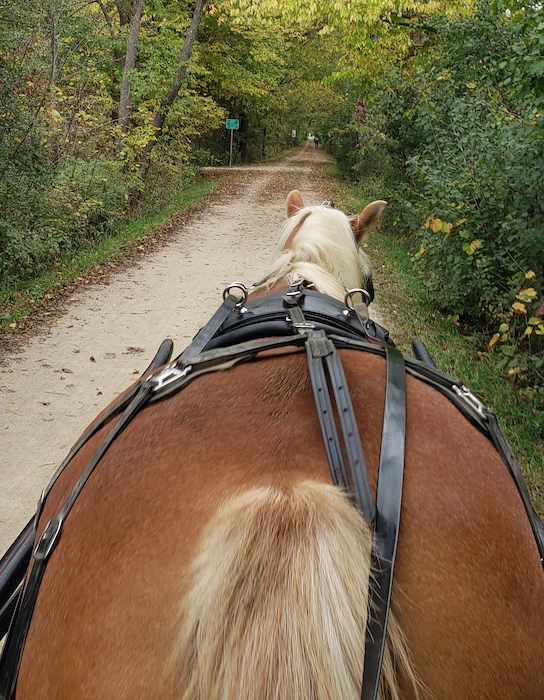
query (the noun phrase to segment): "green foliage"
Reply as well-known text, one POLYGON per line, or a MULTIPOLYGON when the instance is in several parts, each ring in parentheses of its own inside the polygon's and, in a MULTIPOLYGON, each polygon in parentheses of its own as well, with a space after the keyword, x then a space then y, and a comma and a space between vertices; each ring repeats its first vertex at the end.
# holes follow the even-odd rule
POLYGON ((82 246, 85 241, 95 240, 106 226, 110 227, 123 210, 128 190, 127 178, 121 173, 121 164, 104 160, 86 161, 69 157, 54 175, 50 175, 38 190, 34 183, 33 200, 25 206, 20 198, 16 211, 4 206, 4 215, 0 220, 0 274, 4 279, 21 280, 30 279, 46 270, 61 256, 82 246))
MULTIPOLYGON (((387 214, 399 233, 412 242, 414 263, 435 304, 453 319, 488 329, 491 335, 509 315, 526 273, 534 273, 533 288, 544 289, 544 262, 542 193, 544 189, 544 116, 540 111, 541 90, 537 75, 542 45, 542 24, 535 24, 535 14, 527 11, 510 18, 503 12, 494 12, 490 2, 481 2, 474 17, 446 19, 439 17, 426 21, 434 40, 406 71, 391 71, 376 85, 366 124, 356 123, 356 137, 375 153, 352 151, 350 171, 358 173, 360 156, 371 162, 382 157, 386 145, 391 163, 403 163, 403 178, 391 181, 396 169, 385 168, 384 174, 390 185, 384 195, 394 201, 387 214), (370 127, 373 138, 364 133, 370 127)), ((532 359, 544 351, 543 337, 534 332, 526 333, 527 324, 512 324, 509 333, 509 342, 497 345, 514 353, 505 367, 512 378, 541 383, 541 365, 532 359)))
POLYGON ((296 130, 299 139, 305 137, 317 112, 325 112, 338 97, 336 91, 322 85, 323 75, 331 72, 335 62, 326 60, 331 54, 330 41, 318 35, 305 36, 299 27, 282 24, 272 17, 262 24, 249 16, 237 17, 233 23, 228 5, 216 9, 204 18, 198 51, 198 73, 200 90, 213 95, 217 105, 222 108, 222 122, 197 140, 196 147, 200 161, 205 151, 210 153, 210 162, 228 162, 230 134, 225 131, 224 118, 231 117, 240 119, 240 129, 234 135, 234 162, 246 162, 276 155, 293 145, 292 130, 296 130))
POLYGON ((489 342, 489 346, 495 353, 498 368, 504 370, 512 380, 527 386, 523 393, 529 396, 538 395, 542 408, 544 406, 544 289, 535 288, 536 273, 530 269, 524 276, 523 282, 508 311, 503 314, 503 321, 489 342), (539 381, 530 381, 537 377, 539 381))
POLYGON ((496 13, 509 12, 512 18, 512 25, 516 34, 511 51, 511 55, 507 55, 499 66, 507 75, 504 83, 521 99, 535 105, 539 109, 544 108, 544 26, 541 2, 528 2, 517 0, 494 0, 493 7, 496 13))

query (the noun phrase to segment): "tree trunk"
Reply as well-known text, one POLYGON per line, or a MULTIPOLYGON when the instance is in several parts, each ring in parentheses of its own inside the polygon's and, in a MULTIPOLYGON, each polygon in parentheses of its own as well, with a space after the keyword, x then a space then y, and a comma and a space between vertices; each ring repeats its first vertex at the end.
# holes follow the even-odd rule
POLYGON ((53 0, 47 9, 47 18, 49 33, 49 98, 47 108, 49 119, 48 130, 49 128, 48 143, 49 153, 52 161, 56 161, 58 157, 58 122, 57 124, 58 113, 56 109, 57 103, 57 96, 56 91, 60 74, 59 51, 59 35, 60 13, 56 0, 53 0))
POLYGON ((188 64, 192 54, 194 42, 196 38, 206 3, 206 0, 197 0, 191 23, 186 35, 184 44, 181 52, 179 66, 175 77, 166 95, 162 101, 153 120, 153 126, 155 130, 153 138, 147 143, 142 152, 140 160, 140 171, 143 179, 145 180, 151 164, 151 153, 159 138, 162 132, 165 121, 172 106, 184 82, 187 70, 188 64))
POLYGON ((119 22, 121 27, 129 24, 131 15, 131 4, 130 0, 115 0, 115 5, 117 9, 119 16, 119 22))
POLYGON ((141 23, 145 0, 135 0, 130 19, 130 23, 129 36, 127 42, 126 54, 123 68, 120 92, 118 122, 120 126, 122 134, 126 134, 130 118, 130 103, 131 75, 136 63, 137 47, 141 23))

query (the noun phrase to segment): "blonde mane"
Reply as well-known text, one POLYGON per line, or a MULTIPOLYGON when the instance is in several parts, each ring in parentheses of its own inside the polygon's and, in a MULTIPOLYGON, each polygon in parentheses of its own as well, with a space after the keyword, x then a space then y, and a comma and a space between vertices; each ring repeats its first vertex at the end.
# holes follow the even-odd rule
POLYGON ((341 211, 320 206, 303 207, 283 224, 276 254, 272 266, 272 272, 266 281, 258 287, 270 288, 279 280, 285 277, 288 282, 301 278, 313 283, 318 291, 339 299, 344 299, 346 289, 365 287, 366 280, 371 276, 371 268, 367 257, 358 246, 349 220, 341 211))

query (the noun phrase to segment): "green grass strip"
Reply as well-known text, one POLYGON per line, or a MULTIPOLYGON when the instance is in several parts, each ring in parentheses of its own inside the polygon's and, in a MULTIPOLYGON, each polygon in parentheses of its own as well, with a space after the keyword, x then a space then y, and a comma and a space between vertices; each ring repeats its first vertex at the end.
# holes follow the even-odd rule
POLYGON ((149 233, 173 220, 178 216, 199 204, 217 185, 218 179, 191 183, 179 191, 174 199, 165 207, 158 211, 147 212, 136 219, 119 224, 114 232, 102 234, 96 242, 86 241, 80 250, 62 258, 48 271, 33 279, 9 286, 0 286, 0 332, 12 332, 17 331, 12 326, 27 317, 37 301, 52 294, 61 287, 70 284, 96 267, 120 260, 125 252, 139 245, 149 233))

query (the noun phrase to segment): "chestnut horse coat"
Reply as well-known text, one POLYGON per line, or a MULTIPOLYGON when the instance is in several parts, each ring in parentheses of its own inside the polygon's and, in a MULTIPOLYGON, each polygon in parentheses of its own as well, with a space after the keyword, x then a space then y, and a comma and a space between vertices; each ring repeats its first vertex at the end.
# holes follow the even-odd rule
MULTIPOLYGON (((43 578, 22 659, 16 700, 179 700, 289 699, 336 700, 360 697, 372 532, 346 498, 332 487, 304 351, 288 348, 260 354, 255 360, 197 378, 179 392, 143 408, 106 452, 74 505, 43 578)), ((544 575, 535 540, 514 482, 491 442, 445 396, 414 376, 407 376, 407 422, 403 498, 393 592, 391 630, 379 698, 411 700, 542 700, 544 696, 544 575)), ((358 424, 372 491, 376 489, 384 408, 386 363, 380 354, 344 348, 340 353, 358 424)), ((116 419, 112 419, 71 460, 46 499, 37 532, 61 507, 74 484, 116 419)), ((303 205, 295 194, 287 203, 290 216, 303 205)), ((296 246, 297 232, 289 231, 282 251, 296 246)))

